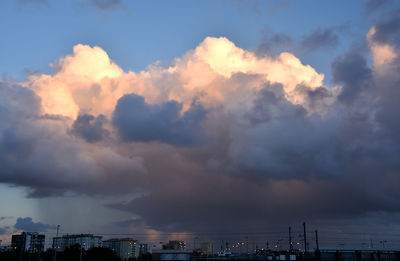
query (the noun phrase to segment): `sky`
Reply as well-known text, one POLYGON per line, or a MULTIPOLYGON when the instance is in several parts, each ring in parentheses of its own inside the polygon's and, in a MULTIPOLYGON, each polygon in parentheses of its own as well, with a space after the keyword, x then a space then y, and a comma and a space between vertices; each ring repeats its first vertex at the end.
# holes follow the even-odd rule
POLYGON ((287 238, 287 226, 292 226, 296 234, 301 234, 302 222, 307 221, 311 240, 315 229, 320 232, 320 245, 326 247, 377 247, 400 248, 400 189, 400 127, 398 119, 400 91, 400 3, 394 0, 336 1, 264 1, 260 0, 176 1, 75 0, 69 1, 41 0, 5 0, 0 3, 0 240, 8 245, 11 234, 23 231, 37 231, 47 234, 48 245, 59 224, 61 233, 93 233, 109 237, 130 235, 159 248, 159 242, 172 239, 212 241, 219 245, 222 239, 232 242, 247 240, 259 245, 287 238))

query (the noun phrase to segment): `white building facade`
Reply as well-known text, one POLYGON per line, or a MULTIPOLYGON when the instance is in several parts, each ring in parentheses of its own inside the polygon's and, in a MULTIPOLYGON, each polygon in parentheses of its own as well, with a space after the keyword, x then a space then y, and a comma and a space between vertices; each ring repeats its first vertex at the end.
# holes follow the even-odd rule
POLYGON ((53 240, 53 245, 57 252, 58 251, 63 251, 68 248, 75 245, 80 245, 83 249, 88 250, 95 247, 101 247, 102 245, 102 237, 100 236, 95 236, 91 234, 78 234, 76 235, 64 235, 61 237, 54 237, 53 240))
POLYGON ((123 260, 127 260, 130 258, 138 258, 140 253, 140 245, 137 240, 135 240, 131 238, 117 238, 115 239, 111 239, 103 241, 103 247, 111 249, 115 254, 123 260))

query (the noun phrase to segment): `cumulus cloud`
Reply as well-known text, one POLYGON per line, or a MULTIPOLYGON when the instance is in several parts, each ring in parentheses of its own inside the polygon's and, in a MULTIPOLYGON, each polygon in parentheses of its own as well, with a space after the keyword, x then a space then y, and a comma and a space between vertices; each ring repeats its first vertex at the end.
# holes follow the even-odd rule
POLYGON ((14 226, 14 227, 16 230, 20 230, 28 232, 47 232, 48 230, 52 230, 56 228, 56 226, 42 223, 40 222, 34 222, 32 218, 31 217, 27 217, 23 218, 22 217, 18 217, 14 226))
POLYGON ((225 38, 216 38, 208 37, 195 49, 176 59, 169 67, 165 68, 156 64, 149 67, 147 71, 125 73, 114 63, 110 60, 106 52, 100 48, 78 45, 74 47, 74 53, 63 58, 53 66, 57 72, 53 75, 35 75, 30 78, 27 84, 41 99, 42 107, 45 113, 61 115, 75 119, 80 112, 96 116, 100 114, 111 115, 119 98, 126 94, 134 93, 144 97, 146 101, 151 104, 174 100, 182 104, 184 111, 189 109, 195 99, 206 108, 217 107, 223 104, 228 108, 233 107, 237 100, 266 82, 281 83, 284 88, 286 98, 295 103, 301 103, 303 98, 293 91, 299 83, 312 89, 322 86, 323 75, 318 73, 311 66, 302 64, 300 60, 290 53, 283 53, 278 57, 267 57, 259 58, 252 52, 241 49, 225 38), (259 76, 256 80, 245 85, 233 85, 229 87, 225 85, 234 74, 241 74, 259 76))
POLYGON ((368 63, 368 58, 353 52, 348 52, 337 58, 332 65, 333 79, 332 86, 323 85, 324 76, 309 65, 304 65, 295 55, 286 52, 271 56, 242 49, 227 39, 208 37, 198 45, 167 65, 156 63, 139 72, 125 72, 99 47, 76 45, 72 53, 62 58, 54 65, 54 74, 35 74, 22 83, 1 82, 0 87, 0 163, 3 167, 0 173, 0 182, 29 187, 33 196, 49 196, 69 193, 119 195, 134 194, 133 198, 109 205, 129 212, 136 217, 132 226, 146 225, 152 229, 176 231, 233 228, 241 223, 264 227, 266 221, 282 224, 294 219, 356 218, 379 212, 398 212, 399 154, 399 126, 397 118, 399 92, 397 86, 399 81, 396 36, 391 30, 377 40, 374 36, 380 34, 380 21, 367 36, 373 58, 372 67, 368 63), (376 49, 383 45, 391 45, 392 59, 376 49))

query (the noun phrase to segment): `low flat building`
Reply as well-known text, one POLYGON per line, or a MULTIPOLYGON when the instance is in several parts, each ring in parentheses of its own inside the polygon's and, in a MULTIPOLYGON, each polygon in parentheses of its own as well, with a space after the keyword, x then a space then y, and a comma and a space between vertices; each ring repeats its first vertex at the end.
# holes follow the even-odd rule
POLYGON ((36 232, 22 232, 21 234, 17 235, 12 235, 11 246, 13 248, 23 249, 23 251, 36 252, 43 251, 44 249, 45 239, 45 235, 44 234, 40 234, 36 232))
POLYGON ((88 250, 95 247, 101 247, 102 245, 102 237, 100 236, 95 236, 92 234, 76 234, 74 235, 64 235, 60 237, 54 237, 53 240, 53 245, 57 252, 58 251, 63 251, 68 248, 75 245, 81 245, 83 249, 88 250))
POLYGON ((168 250, 164 249, 162 250, 152 250, 152 260, 155 261, 167 260, 180 261, 189 261, 193 259, 193 251, 191 250, 168 250))

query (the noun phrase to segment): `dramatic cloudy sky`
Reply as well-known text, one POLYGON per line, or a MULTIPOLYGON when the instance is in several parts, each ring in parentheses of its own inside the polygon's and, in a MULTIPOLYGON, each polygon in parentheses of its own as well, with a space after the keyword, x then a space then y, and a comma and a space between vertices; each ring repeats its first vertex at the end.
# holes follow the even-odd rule
POLYGON ((10 234, 24 230, 45 232, 49 238, 54 235, 56 225, 61 224, 61 233, 130 234, 151 243, 173 238, 211 240, 252 238, 258 242, 283 238, 290 224, 298 235, 303 221, 307 221, 310 235, 314 229, 319 229, 321 241, 327 248, 347 241, 358 247, 385 239, 390 247, 400 247, 400 29, 400 3, 394 0, 342 1, 162 1, 84 0, 64 1, 42 0, 7 0, 0 3, 0 241, 9 242, 10 234))

